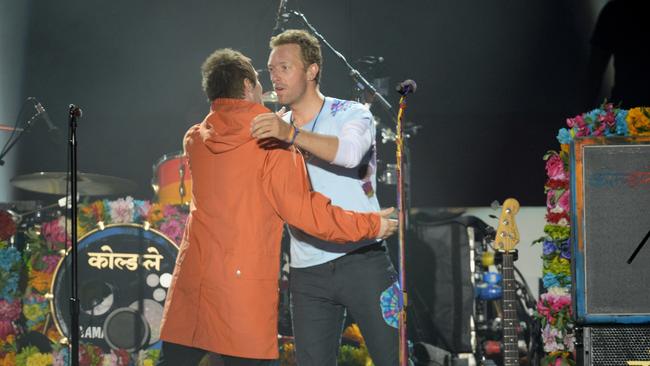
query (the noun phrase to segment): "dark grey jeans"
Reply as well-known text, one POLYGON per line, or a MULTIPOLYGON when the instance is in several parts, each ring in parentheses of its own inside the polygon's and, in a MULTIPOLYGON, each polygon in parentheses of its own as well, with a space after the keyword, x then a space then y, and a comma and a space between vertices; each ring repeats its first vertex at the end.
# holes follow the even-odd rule
POLYGON ((377 244, 361 249, 329 262, 320 265, 304 268, 291 268, 290 276, 291 307, 296 349, 296 358, 299 366, 335 366, 340 343, 341 335, 347 309, 359 326, 375 366, 394 366, 399 364, 398 347, 398 330, 383 319, 380 297, 398 278, 387 254, 385 246, 377 244))

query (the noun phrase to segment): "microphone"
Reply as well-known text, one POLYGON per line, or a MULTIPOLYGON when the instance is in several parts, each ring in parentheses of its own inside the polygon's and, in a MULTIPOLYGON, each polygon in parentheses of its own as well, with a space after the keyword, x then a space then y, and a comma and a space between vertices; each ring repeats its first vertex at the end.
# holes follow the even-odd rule
POLYGON ((415 92, 417 88, 416 82, 414 80, 408 79, 398 84, 395 89, 399 94, 404 95, 415 92))
POLYGON ((70 117, 80 118, 83 114, 83 112, 81 108, 73 104, 70 104, 69 107, 69 113, 70 117))
POLYGON ((35 103, 36 101, 35 107, 38 116, 41 116, 47 125, 50 132, 58 131, 58 127, 55 126, 52 122, 47 112, 43 106, 38 100, 34 99, 35 103))
POLYGON ((273 35, 276 35, 285 30, 282 25, 288 21, 290 15, 287 10, 287 0, 280 0, 276 17, 276 21, 275 26, 273 29, 273 35))

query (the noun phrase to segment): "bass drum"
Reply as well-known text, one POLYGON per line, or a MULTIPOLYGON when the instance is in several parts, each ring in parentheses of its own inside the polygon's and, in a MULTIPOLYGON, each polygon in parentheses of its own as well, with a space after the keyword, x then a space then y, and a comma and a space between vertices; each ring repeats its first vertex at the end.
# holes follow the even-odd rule
MULTIPOLYGON (((102 348, 107 354, 112 349, 122 349, 133 352, 149 348, 159 341, 160 326, 164 304, 170 285, 178 249, 177 245, 163 234, 153 229, 148 229, 141 225, 125 224, 123 225, 108 225, 103 229, 97 229, 88 233, 78 241, 78 295, 80 306, 79 327, 81 343, 90 343, 102 348)), ((56 326, 65 337, 70 338, 71 265, 72 257, 69 251, 59 263, 53 276, 51 309, 56 326)))

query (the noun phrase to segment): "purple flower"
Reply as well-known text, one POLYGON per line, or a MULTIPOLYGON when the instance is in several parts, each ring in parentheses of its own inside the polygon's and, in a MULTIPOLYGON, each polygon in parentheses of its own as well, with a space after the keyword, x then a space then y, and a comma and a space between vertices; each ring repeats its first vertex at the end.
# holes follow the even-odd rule
POLYGON ((56 267, 61 259, 61 257, 57 255, 44 255, 41 260, 45 265, 46 266, 43 270, 43 272, 48 273, 53 273, 56 268, 56 267))
POLYGON ((545 256, 549 255, 553 253, 558 249, 554 242, 553 241, 545 240, 543 244, 543 255, 545 256))
POLYGON ((165 222, 160 226, 160 231, 162 232, 171 239, 178 244, 181 241, 184 229, 184 225, 181 221, 172 219, 165 222))
POLYGON ((560 244, 561 255, 562 258, 569 259, 571 259, 571 243, 570 238, 560 244))
POLYGON ((19 318, 22 311, 22 305, 20 299, 15 299, 11 302, 4 300, 0 300, 0 321, 13 321, 19 318))
POLYGON ((548 324, 542 331, 542 335, 544 346, 544 351, 549 352, 553 352, 564 349, 563 347, 557 343, 557 338, 559 335, 559 331, 555 328, 548 324))

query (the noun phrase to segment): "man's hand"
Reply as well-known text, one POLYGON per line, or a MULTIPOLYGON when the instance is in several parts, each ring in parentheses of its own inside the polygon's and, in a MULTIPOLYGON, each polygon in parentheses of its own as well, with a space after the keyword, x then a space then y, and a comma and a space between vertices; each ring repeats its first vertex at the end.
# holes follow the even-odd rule
POLYGON ((286 142, 289 142, 292 127, 289 124, 282 120, 281 116, 285 114, 285 107, 274 113, 266 113, 256 116, 251 123, 251 135, 258 140, 272 138, 286 142))
POLYGON ((389 218, 392 213, 396 210, 392 207, 388 208, 382 210, 377 213, 381 219, 380 229, 378 234, 378 238, 385 239, 389 237, 395 233, 398 227, 398 221, 393 219, 389 218))

